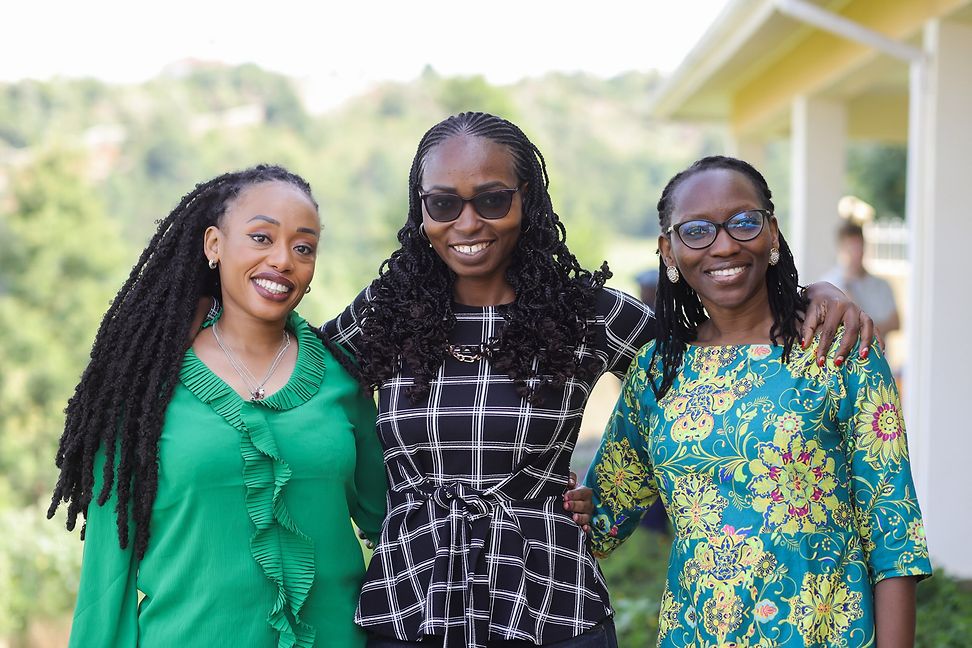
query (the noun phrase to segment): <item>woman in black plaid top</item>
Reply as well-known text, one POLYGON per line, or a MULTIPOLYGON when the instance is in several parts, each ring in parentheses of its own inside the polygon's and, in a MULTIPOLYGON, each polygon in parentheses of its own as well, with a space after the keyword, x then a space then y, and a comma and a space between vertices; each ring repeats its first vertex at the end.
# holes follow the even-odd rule
MULTIPOLYGON (((355 621, 372 632, 369 646, 442 645, 453 648, 553 644, 565 647, 616 646, 608 593, 585 536, 562 503, 571 457, 585 404, 595 382, 606 371, 622 377, 636 352, 655 335, 652 312, 635 298, 603 286, 609 270, 585 271, 566 247, 564 230, 551 206, 542 155, 514 124, 483 113, 462 113, 437 124, 422 138, 411 170, 408 219, 398 236, 401 246, 383 266, 381 275, 339 317, 325 325, 324 333, 356 355, 366 380, 380 392, 378 425, 390 485, 389 510, 362 589, 355 621)), ((836 319, 848 306, 830 301, 836 319)))

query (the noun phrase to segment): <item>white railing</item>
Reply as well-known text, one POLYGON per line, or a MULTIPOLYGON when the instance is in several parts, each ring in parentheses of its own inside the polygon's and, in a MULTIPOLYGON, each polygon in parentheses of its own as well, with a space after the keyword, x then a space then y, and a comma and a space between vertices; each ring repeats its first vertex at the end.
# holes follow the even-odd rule
POLYGON ((903 221, 878 221, 864 224, 864 232, 866 244, 865 260, 869 270, 875 274, 885 276, 902 276, 907 274, 909 268, 908 251, 908 229, 903 221))

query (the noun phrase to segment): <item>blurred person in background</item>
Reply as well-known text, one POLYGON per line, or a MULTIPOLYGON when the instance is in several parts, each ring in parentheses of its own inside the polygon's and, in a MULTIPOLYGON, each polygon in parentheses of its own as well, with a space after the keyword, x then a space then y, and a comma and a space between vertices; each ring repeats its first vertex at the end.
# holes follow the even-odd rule
MULTIPOLYGON (((382 266, 380 276, 341 314, 322 328, 327 336, 356 355, 366 382, 378 391, 378 424, 390 480, 389 511, 365 579, 356 618, 371 634, 371 648, 415 646, 483 647, 553 645, 564 647, 616 647, 611 607, 603 578, 581 527, 589 517, 590 493, 564 502, 570 461, 590 389, 604 372, 622 376, 640 347, 655 337, 655 323, 650 309, 638 299, 603 285, 610 275, 606 265, 594 271, 583 268, 567 246, 565 227, 552 207, 543 155, 515 124, 485 113, 461 113, 436 124, 421 139, 410 170, 408 216, 398 235, 400 246, 382 266)), ((815 286, 813 313, 829 313, 806 324, 821 329, 828 345, 841 319, 871 340, 870 319, 831 285, 815 286)), ((844 354, 854 343, 843 341, 844 354)))
POLYGON ((899 316, 891 285, 885 280, 870 273, 864 265, 865 247, 864 231, 861 226, 848 220, 837 230, 837 256, 838 264, 821 279, 838 287, 873 317, 875 325, 884 336, 900 328, 899 316))
POLYGON ((258 166, 198 184, 161 223, 101 323, 86 370, 70 402, 56 462, 61 470, 48 516, 66 501, 69 530, 83 515, 84 556, 70 642, 76 648, 207 646, 286 647, 321 645, 347 647, 364 646, 365 636, 352 622, 365 564, 349 518, 374 539, 384 516, 387 486, 375 425, 375 406, 352 376, 357 371, 345 354, 294 312, 313 279, 321 230, 318 208, 306 181, 280 167, 258 166), (218 297, 221 305, 186 349, 197 304, 203 295, 218 297))
POLYGON ((820 337, 803 338, 801 328, 808 316, 808 303, 799 286, 795 262, 774 218, 771 192, 760 172, 741 160, 716 156, 704 158, 671 179, 659 200, 661 276, 657 299, 658 339, 641 350, 626 377, 621 394, 586 480, 594 491, 593 548, 600 556, 610 553, 636 529, 639 516, 660 495, 671 516, 675 532, 659 619, 659 646, 716 645, 846 645, 913 646, 917 580, 932 573, 910 470, 903 415, 888 363, 877 343, 859 345, 849 354, 829 349, 820 359, 820 337))

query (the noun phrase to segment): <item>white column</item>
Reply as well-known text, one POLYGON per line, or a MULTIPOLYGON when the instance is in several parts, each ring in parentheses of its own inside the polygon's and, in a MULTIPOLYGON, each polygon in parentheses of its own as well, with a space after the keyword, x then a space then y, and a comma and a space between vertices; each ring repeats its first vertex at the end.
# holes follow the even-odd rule
POLYGON ((835 232, 840 223, 836 204, 845 193, 846 142, 847 118, 845 106, 840 102, 804 96, 794 99, 791 116, 792 136, 791 165, 791 220, 787 239, 793 251, 802 283, 807 284, 817 280, 835 264, 835 232))
POLYGON ((931 56, 924 75, 927 86, 918 90, 923 97, 919 110, 920 165, 913 223, 912 265, 914 275, 906 324, 909 341, 906 375, 905 404, 919 498, 924 512, 931 554, 936 562, 959 576, 972 577, 970 497, 972 493, 972 469, 968 466, 972 451, 972 372, 972 346, 967 339, 972 312, 972 288, 964 268, 972 241, 972 220, 969 216, 970 156, 972 137, 969 118, 972 113, 972 75, 968 74, 972 54, 972 27, 960 24, 932 20, 925 28, 925 47, 931 56))

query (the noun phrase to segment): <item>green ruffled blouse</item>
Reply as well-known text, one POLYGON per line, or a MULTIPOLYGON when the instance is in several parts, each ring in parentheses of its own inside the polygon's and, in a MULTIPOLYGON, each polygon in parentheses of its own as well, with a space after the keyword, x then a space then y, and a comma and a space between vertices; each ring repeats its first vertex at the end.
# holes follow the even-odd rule
MULTIPOLYGON (((159 446, 159 484, 151 519, 150 546, 141 562, 119 546, 115 517, 116 495, 102 507, 93 502, 88 511, 82 572, 70 643, 71 647, 255 647, 364 646, 365 636, 352 622, 364 571, 363 558, 350 519, 374 540, 385 514, 387 484, 379 441, 375 431, 375 406, 326 349, 305 321, 293 314, 288 323, 299 344, 296 366, 288 384, 261 402, 244 401, 190 350, 186 352, 178 384, 167 409, 159 446)), ((105 457, 100 452, 94 470, 97 494, 105 457)))

